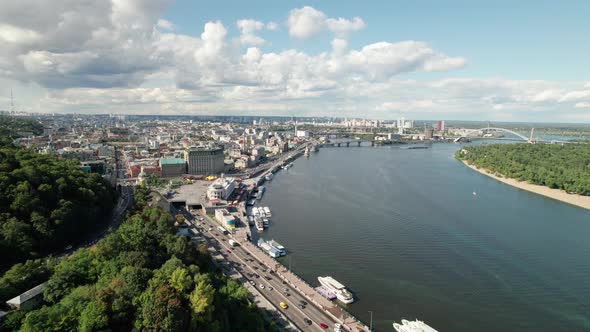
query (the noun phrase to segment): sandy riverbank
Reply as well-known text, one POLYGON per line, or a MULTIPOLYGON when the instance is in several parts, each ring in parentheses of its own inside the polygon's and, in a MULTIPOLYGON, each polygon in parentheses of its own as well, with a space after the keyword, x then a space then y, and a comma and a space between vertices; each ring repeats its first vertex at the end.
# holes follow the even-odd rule
POLYGON ((466 166, 480 173, 488 176, 508 185, 554 199, 580 207, 587 209, 590 209, 590 196, 584 196, 576 194, 570 194, 562 190, 549 188, 544 186, 532 184, 525 182, 497 176, 483 169, 479 169, 474 166, 469 164, 465 160, 463 162, 466 166))

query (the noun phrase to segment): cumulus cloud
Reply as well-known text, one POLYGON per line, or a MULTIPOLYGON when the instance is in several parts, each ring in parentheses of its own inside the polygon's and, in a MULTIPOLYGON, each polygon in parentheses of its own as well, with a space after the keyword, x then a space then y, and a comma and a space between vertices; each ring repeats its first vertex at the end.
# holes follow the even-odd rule
POLYGON ((351 20, 340 18, 336 19, 332 18, 327 19, 326 22, 327 28, 331 31, 337 34, 341 35, 360 30, 364 28, 365 24, 363 20, 359 17, 355 17, 351 20))
POLYGON ((264 43, 264 39, 256 35, 256 32, 263 29, 266 26, 262 22, 251 19, 243 19, 237 21, 236 24, 241 33, 240 38, 240 42, 244 45, 260 45, 264 43))
POLYGON ((319 33, 325 29, 326 15, 322 12, 313 8, 314 7, 304 6, 306 7, 291 10, 286 23, 290 34, 293 37, 301 39, 307 39, 319 33))
POLYGON ((3 50, 0 54, 0 72, 4 73, 10 78, 21 81, 33 81, 50 88, 62 88, 82 86, 107 88, 113 86, 131 86, 140 84, 146 75, 162 67, 162 60, 154 53, 153 42, 156 37, 153 30, 159 15, 169 2, 168 0, 114 0, 110 1, 72 0, 48 1, 38 0, 25 0, 17 2, 9 1, 0 2, 0 39, 4 39, 3 50))
POLYGON ((157 22, 157 27, 158 27, 165 30, 171 31, 175 29, 176 28, 175 25, 171 22, 167 20, 163 19, 159 19, 157 22))
POLYGON ((311 54, 297 49, 269 50, 260 34, 265 30, 278 30, 277 23, 246 19, 235 22, 240 37, 220 21, 207 22, 199 35, 186 35, 176 32, 173 23, 162 19, 161 14, 169 0, 58 0, 50 2, 39 0, 23 0, 18 2, 0 2, 0 40, 4 44, 0 56, 0 79, 28 83, 33 82, 43 87, 47 94, 39 103, 48 111, 93 111, 148 113, 178 112, 281 113, 297 112, 301 114, 337 116, 366 116, 391 117, 400 112, 410 112, 438 119, 440 114, 486 118, 494 114, 513 115, 537 112, 556 114, 555 110, 566 109, 571 120, 586 111, 590 104, 590 82, 508 81, 500 78, 453 78, 413 81, 405 74, 454 71, 468 65, 465 58, 447 54, 422 41, 382 41, 358 47, 349 46, 346 36, 367 26, 361 18, 332 18, 311 7, 292 9, 287 20, 288 34, 295 38, 306 39, 327 31, 332 32, 332 40, 322 52, 311 54))
POLYGON ((310 6, 306 6, 304 7, 291 10, 286 23, 290 35, 295 38, 302 39, 308 39, 326 30, 334 32, 337 36, 341 37, 345 36, 349 33, 363 29, 365 25, 364 21, 359 17, 355 17, 351 20, 343 18, 328 18, 326 14, 310 6))

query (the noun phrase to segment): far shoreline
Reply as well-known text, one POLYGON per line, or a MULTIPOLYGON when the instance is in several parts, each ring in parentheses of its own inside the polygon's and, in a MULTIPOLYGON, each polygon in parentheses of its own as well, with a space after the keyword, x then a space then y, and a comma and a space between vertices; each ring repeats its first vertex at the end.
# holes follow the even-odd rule
POLYGON ((480 169, 463 160, 463 163, 468 167, 482 174, 508 185, 556 200, 586 209, 590 209, 590 196, 585 196, 577 194, 571 194, 559 189, 555 189, 544 186, 533 184, 523 181, 498 176, 484 169, 480 169))

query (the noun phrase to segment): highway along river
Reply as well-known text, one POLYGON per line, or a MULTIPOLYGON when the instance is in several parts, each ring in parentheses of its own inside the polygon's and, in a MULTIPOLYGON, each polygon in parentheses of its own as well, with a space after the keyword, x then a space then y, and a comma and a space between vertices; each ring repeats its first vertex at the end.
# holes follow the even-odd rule
POLYGON ((392 321, 418 318, 442 332, 505 331, 590 331, 590 211, 575 207, 505 185, 469 169, 454 159, 454 152, 461 146, 453 144, 436 144, 427 149, 405 149, 398 146, 380 147, 325 148, 305 159, 299 158, 291 169, 280 171, 269 184, 260 205, 270 206, 273 215, 270 228, 261 236, 279 241, 291 254, 282 261, 315 287, 318 276, 331 275, 354 292, 357 302, 346 307, 356 316, 369 324, 369 311, 373 311, 373 326, 379 331, 392 331, 392 321))

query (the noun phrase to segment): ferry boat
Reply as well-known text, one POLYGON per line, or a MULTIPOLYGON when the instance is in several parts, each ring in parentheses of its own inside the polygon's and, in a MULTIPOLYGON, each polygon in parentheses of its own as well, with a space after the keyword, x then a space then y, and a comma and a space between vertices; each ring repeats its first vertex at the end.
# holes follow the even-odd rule
POLYGON ((276 249, 269 245, 269 243, 262 239, 259 239, 258 242, 258 246, 270 256, 274 258, 276 258, 280 256, 280 254, 276 249))
POLYGON ((265 207, 263 208, 265 216, 268 218, 270 218, 272 216, 269 207, 265 207))
POLYGON ((267 181, 271 181, 273 178, 273 173, 270 173, 266 175, 265 178, 267 181))
POLYGON ((354 303, 354 299, 351 293, 347 290, 345 286, 340 283, 330 276, 324 277, 318 277, 318 280, 323 287, 327 290, 335 294, 337 299, 346 304, 354 303))
POLYGON ((412 321, 410 321, 403 319, 401 321, 402 324, 394 323, 393 324, 394 329, 398 332, 438 332, 438 331, 424 323, 424 322, 418 320, 412 321))
POLYGON ((274 248, 279 252, 281 256, 285 256, 286 254, 286 250, 284 246, 283 246, 273 239, 273 240, 268 241, 269 245, 274 248))

